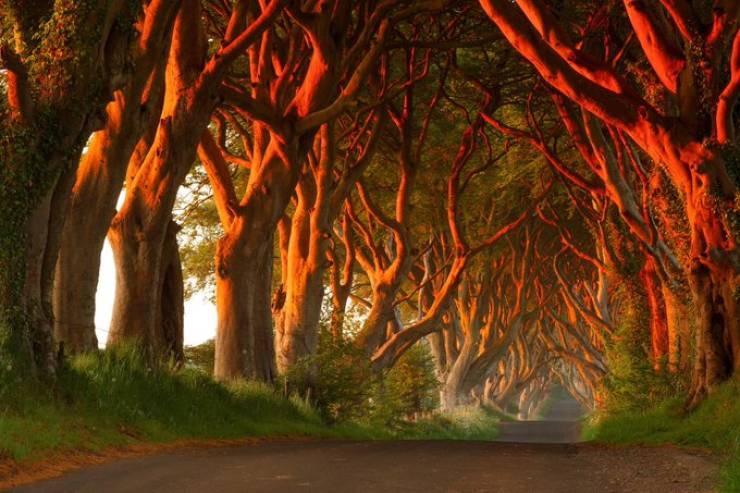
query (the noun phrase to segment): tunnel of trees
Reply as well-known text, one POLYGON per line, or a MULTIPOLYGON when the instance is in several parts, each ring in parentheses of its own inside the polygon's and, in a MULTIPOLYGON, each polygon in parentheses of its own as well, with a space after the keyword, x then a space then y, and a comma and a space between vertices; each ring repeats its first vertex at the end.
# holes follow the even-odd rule
POLYGON ((386 372, 417 347, 431 354, 445 410, 476 402, 503 409, 513 403, 524 416, 537 407, 551 384, 558 383, 587 408, 596 408, 624 390, 668 381, 682 392, 689 410, 740 368, 740 191, 740 155, 734 126, 740 81, 740 2, 693 0, 560 1, 556 0, 126 0, 2 0, 0 8, 0 378, 52 386, 65 357, 98 349, 94 320, 101 251, 107 237, 115 257, 116 291, 107 345, 132 344, 151 359, 183 359, 183 300, 196 289, 212 293, 218 310, 213 377, 225 381, 243 378, 272 382, 319 354, 322 345, 351 345, 376 373, 386 372))

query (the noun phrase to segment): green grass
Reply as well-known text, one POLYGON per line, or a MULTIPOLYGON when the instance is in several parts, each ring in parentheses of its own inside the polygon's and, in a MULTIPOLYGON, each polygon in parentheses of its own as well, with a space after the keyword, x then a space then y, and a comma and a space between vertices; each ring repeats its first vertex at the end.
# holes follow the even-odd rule
POLYGON ((726 458, 721 471, 721 492, 740 492, 740 402, 737 397, 740 393, 740 381, 736 379, 726 383, 705 400, 697 409, 687 415, 681 412, 683 402, 677 398, 666 401, 647 412, 595 416, 584 431, 585 438, 604 443, 619 444, 675 444, 683 446, 707 448, 723 454, 726 458))
POLYGON ((495 439, 499 433, 498 424, 501 420, 500 416, 494 412, 484 407, 464 407, 445 414, 433 413, 429 416, 415 422, 409 423, 393 432, 393 438, 412 439, 436 439, 459 440, 472 440, 489 441, 495 439))
POLYGON ((466 411, 454 416, 436 415, 392 429, 377 424, 349 422, 333 425, 326 424, 315 409, 299 398, 286 398, 268 386, 247 382, 223 385, 197 369, 174 369, 167 365, 150 368, 133 350, 103 351, 77 358, 61 371, 53 391, 49 392, 26 388, 11 390, 0 385, 0 456, 24 463, 40 460, 52 453, 68 450, 100 451, 107 448, 142 443, 165 443, 183 439, 232 439, 248 437, 298 436, 355 439, 428 438, 488 439, 495 436, 498 418, 484 411, 466 411))

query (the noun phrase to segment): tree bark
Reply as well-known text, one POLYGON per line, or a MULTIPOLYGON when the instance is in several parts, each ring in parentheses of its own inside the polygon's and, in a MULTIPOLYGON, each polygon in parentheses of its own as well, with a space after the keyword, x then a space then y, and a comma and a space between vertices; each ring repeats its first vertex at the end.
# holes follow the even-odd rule
MULTIPOLYGON (((330 162, 323 162, 316 176, 304 176, 298 183, 298 201, 292 218, 285 278, 285 300, 279 324, 276 328, 277 367, 279 372, 284 373, 293 364, 303 358, 315 353, 318 340, 318 329, 324 292, 323 282, 327 264, 325 256, 329 245, 329 202, 328 198, 330 173, 330 162)), ((330 156, 322 156, 322 161, 330 160, 330 156)), ((327 148, 325 152, 334 152, 327 148)), ((331 141, 324 145, 332 145, 331 141)))
POLYGON ((0 354, 4 372, 11 369, 19 374, 54 376, 56 362, 52 323, 52 284, 66 205, 81 152, 91 133, 101 126, 101 112, 120 82, 125 52, 129 47, 132 26, 125 20, 138 5, 107 1, 90 4, 36 2, 32 5, 7 5, 16 41, 14 49, 7 45, 0 48, 0 63, 9 117, 0 124, 0 139, 3 143, 0 153, 0 193, 5 201, 0 209, 0 235, 3 239, 0 258, 0 354))
POLYGON ((650 313, 650 330, 651 352, 653 361, 653 365, 656 371, 661 369, 666 362, 665 360, 669 354, 669 333, 667 321, 666 307, 664 302, 663 295, 655 269, 653 258, 646 258, 645 263, 639 275, 644 286, 646 295, 648 308, 650 313))
POLYGON ((265 340, 269 334, 272 339, 272 325, 270 296, 275 228, 289 201, 297 179, 295 162, 298 158, 298 142, 282 137, 272 136, 261 165, 250 174, 246 195, 225 228, 225 234, 219 241, 215 259, 216 267, 216 298, 219 317, 216 340, 216 354, 214 375, 217 379, 230 380, 242 377, 263 378, 269 381, 274 377, 274 347, 265 340), (261 344, 257 347, 256 340, 262 340, 261 344), (257 361, 262 361, 258 372, 257 361))
POLYGON ((177 2, 167 2, 166 8, 150 11, 150 15, 141 19, 139 28, 142 39, 135 53, 134 71, 125 87, 114 94, 114 99, 106 108, 107 123, 104 129, 94 134, 90 147, 80 163, 62 234, 59 258, 57 262, 54 290, 54 328, 56 340, 65 343, 65 350, 74 353, 97 349, 98 343, 95 333, 95 302, 100 264, 100 255, 124 181, 124 177, 130 159, 142 160, 149 148, 162 104, 164 66, 172 27, 177 9, 177 2), (138 141, 142 148, 138 153, 134 153, 138 141), (140 136, 150 134, 140 142, 140 136))
POLYGON ((219 242, 216 258, 217 273, 216 284, 216 293, 218 316, 214 377, 220 380, 231 380, 242 378, 271 382, 276 377, 273 342, 273 328, 270 307, 270 294, 272 278, 273 248, 273 236, 269 233, 259 239, 253 238, 246 244, 234 249, 234 238, 227 233, 219 242))
POLYGON ((184 289, 182 268, 176 234, 180 230, 180 226, 172 220, 167 229, 163 251, 163 276, 162 289, 160 294, 159 325, 162 336, 162 352, 163 356, 177 363, 182 362, 184 355, 183 350, 184 328, 184 289))
POLYGON ((200 2, 196 0, 184 0, 176 17, 165 77, 165 92, 161 118, 151 147, 139 169, 130 172, 125 202, 113 221, 109 235, 118 267, 116 297, 110 333, 111 340, 116 343, 129 339, 137 341, 146 350, 154 352, 162 350, 162 339, 157 322, 164 271, 162 261, 167 228, 170 222, 177 192, 195 160, 196 148, 219 101, 218 91, 231 63, 269 28, 282 7, 282 0, 273 0, 252 23, 239 30, 245 12, 235 8, 223 44, 206 60, 207 44, 202 24, 200 2))

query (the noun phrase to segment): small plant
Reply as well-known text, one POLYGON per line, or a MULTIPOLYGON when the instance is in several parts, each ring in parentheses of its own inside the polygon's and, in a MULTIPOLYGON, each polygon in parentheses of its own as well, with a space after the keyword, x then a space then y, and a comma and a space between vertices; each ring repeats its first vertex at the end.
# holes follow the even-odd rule
POLYGON ((314 404, 324 419, 334 423, 363 417, 366 413, 374 376, 364 353, 349 341, 335 339, 326 331, 321 331, 317 353, 298 362, 284 375, 282 384, 287 395, 297 393, 314 404))
POLYGON ((421 417, 428 414, 438 407, 439 384, 434 372, 434 365, 431 355, 425 345, 417 344, 403 355, 400 359, 383 377, 378 379, 373 389, 371 397, 371 406, 368 418, 373 421, 392 428, 397 428, 405 421, 416 421, 421 417))

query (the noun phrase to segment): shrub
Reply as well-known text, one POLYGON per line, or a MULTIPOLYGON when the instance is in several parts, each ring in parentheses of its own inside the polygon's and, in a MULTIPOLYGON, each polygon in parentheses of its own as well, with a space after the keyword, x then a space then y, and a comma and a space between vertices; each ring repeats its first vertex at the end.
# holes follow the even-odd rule
POLYGON ((185 367, 199 370, 209 375, 212 375, 214 366, 215 356, 215 339, 211 339, 197 346, 188 346, 184 348, 185 367))
POLYGON ((428 348, 422 344, 417 344, 406 352, 399 360, 383 377, 378 379, 371 395, 371 407, 369 416, 370 420, 389 427, 396 427, 403 421, 415 420, 420 416, 437 408, 439 403, 439 384, 434 372, 434 364, 428 348))
POLYGON ((369 362, 363 352, 347 340, 335 340, 327 331, 322 331, 316 354, 297 362, 283 377, 283 384, 287 394, 297 393, 314 404, 324 419, 330 422, 337 422, 360 418, 365 415, 373 377, 369 362))
POLYGON ((335 340, 327 331, 322 331, 317 352, 314 356, 304 359, 292 367, 284 377, 283 385, 286 393, 297 393, 312 403, 328 422, 338 422, 354 420, 382 427, 398 428, 401 422, 413 420, 421 414, 431 411, 437 407, 438 384, 434 372, 433 362, 426 346, 418 344, 405 353, 391 369, 381 374, 375 374, 366 355, 349 340, 335 340))

